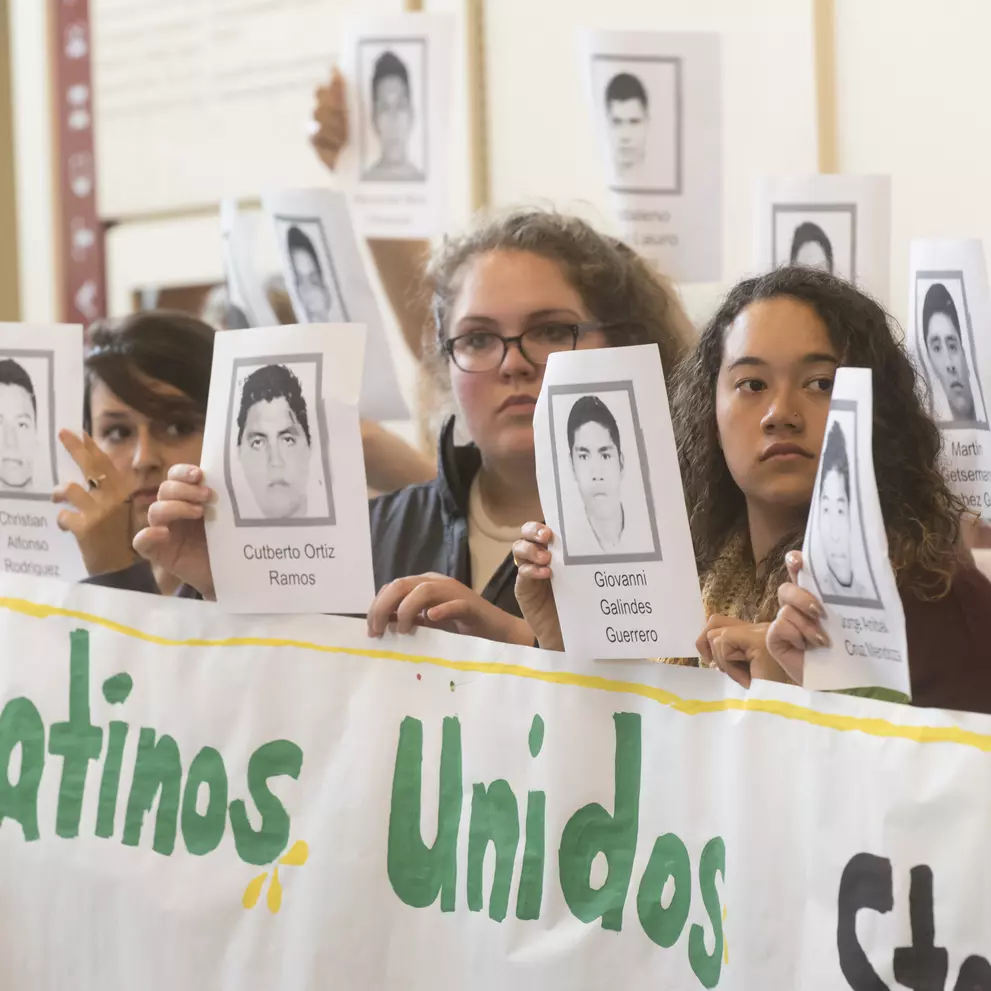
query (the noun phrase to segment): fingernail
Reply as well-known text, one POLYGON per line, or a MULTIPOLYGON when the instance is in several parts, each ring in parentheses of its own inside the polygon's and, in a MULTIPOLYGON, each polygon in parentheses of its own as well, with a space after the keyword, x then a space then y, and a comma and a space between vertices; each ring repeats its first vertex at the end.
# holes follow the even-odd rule
POLYGON ((796 551, 791 551, 786 554, 786 562, 789 566, 794 567, 798 567, 798 555, 796 551))
POLYGON ((194 466, 185 466, 181 472, 182 480, 192 483, 194 483, 199 480, 200 471, 198 467, 194 466))
POLYGON ((822 617, 822 611, 816 602, 811 602, 808 607, 808 612, 813 618, 818 619, 822 617))
POLYGON ((815 639, 817 644, 821 647, 826 647, 830 646, 830 641, 828 637, 824 634, 818 634, 815 639))

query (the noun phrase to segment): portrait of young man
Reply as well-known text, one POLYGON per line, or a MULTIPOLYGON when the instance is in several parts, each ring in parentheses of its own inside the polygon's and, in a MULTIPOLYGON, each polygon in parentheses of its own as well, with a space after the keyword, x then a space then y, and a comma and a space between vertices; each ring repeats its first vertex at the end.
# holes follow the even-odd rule
POLYGON ((650 117, 647 91, 641 79, 632 73, 622 72, 613 76, 606 87, 605 106, 613 165, 616 183, 622 186, 649 185, 646 167, 650 117))
POLYGON ((237 455, 246 480, 260 512, 268 520, 286 520, 307 517, 307 499, 312 451, 311 423, 301 385, 293 371, 284 365, 272 364, 255 369, 244 381, 237 417, 237 455))
POLYGON ((385 50, 375 61, 370 90, 371 105, 371 126, 380 147, 380 158, 364 172, 363 179, 369 181, 424 181, 424 173, 411 161, 410 145, 414 124, 414 112, 410 76, 406 63, 393 51, 385 50))
POLYGON ((35 457, 38 447, 37 400, 32 380, 22 365, 10 358, 0 359, 0 491, 8 493, 31 492, 34 480, 35 457))
POLYGON ((590 395, 579 398, 572 407, 567 424, 567 436, 571 465, 588 522, 602 553, 622 553, 626 518, 622 498, 622 486, 625 464, 618 424, 611 411, 599 397, 590 395))
POLYGON ((922 329, 923 343, 938 384, 934 383, 945 399, 950 423, 972 423, 985 419, 984 410, 979 409, 974 392, 968 355, 969 337, 964 333, 957 307, 952 295, 944 283, 936 282, 929 286, 924 298, 922 317, 922 329))
POLYGON ((305 317, 307 323, 329 323, 333 299, 327 280, 313 241, 299 226, 291 225, 286 232, 286 244, 293 282, 297 296, 303 308, 305 317))
POLYGON ((832 244, 822 227, 808 220, 797 225, 793 236, 790 254, 790 264, 817 269, 833 274, 834 270, 834 261, 832 244))
MULTIPOLYGON (((870 599, 876 597, 857 573, 854 561, 853 542, 857 534, 853 528, 854 510, 852 501, 851 468, 846 439, 839 422, 834 421, 829 431, 822 454, 821 475, 817 512, 817 519, 824 558, 814 574, 824 596, 851 599, 870 599)), ((866 563, 866 547, 863 557, 866 563)))

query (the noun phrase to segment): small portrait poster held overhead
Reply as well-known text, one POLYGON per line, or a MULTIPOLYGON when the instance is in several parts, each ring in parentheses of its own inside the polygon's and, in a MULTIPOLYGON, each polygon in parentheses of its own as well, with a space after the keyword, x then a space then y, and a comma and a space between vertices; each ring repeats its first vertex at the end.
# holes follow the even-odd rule
POLYGON ((826 612, 822 623, 831 645, 806 652, 803 685, 812 690, 837 690, 866 687, 888 688, 910 696, 909 669, 903 608, 888 555, 888 546, 877 488, 872 455, 873 407, 872 370, 844 367, 837 371, 803 547, 804 566, 798 583, 820 599, 826 612))
POLYGON ((87 575, 75 536, 59 528, 57 519, 64 506, 52 504, 53 489, 73 483, 87 485, 74 461, 57 438, 58 430, 69 429, 78 436, 82 434, 83 388, 83 328, 75 325, 44 326, 0 323, 0 533, 2 570, 5 574, 55 578, 74 583, 87 575))
POLYGON ((406 13, 354 19, 347 24, 342 44, 342 67, 349 84, 350 141, 342 154, 337 171, 352 199, 357 227, 364 236, 401 239, 428 238, 442 233, 447 227, 450 194, 449 171, 451 120, 453 111, 455 17, 447 14, 406 13))
POLYGON ((656 345, 556 353, 549 358, 534 419, 538 487, 547 523, 556 536, 551 545, 554 590, 566 649, 588 659, 697 656, 695 641, 704 626, 704 615, 661 364, 656 345))
POLYGON ((227 311, 227 329, 234 330, 277 325, 278 321, 273 311, 255 267, 254 258, 256 219, 239 212, 236 200, 228 198, 222 201, 220 207, 220 216, 225 278, 228 298, 227 311))
POLYGON ((885 176, 817 175, 791 177, 765 177, 757 181, 754 197, 754 261, 757 272, 766 272, 785 265, 800 265, 822 269, 861 287, 886 303, 889 297, 890 233, 890 178, 885 176))
POLYGON ((590 109, 603 159, 612 205, 623 239, 668 275, 682 282, 718 282, 722 274, 722 109, 720 36, 713 34, 673 34, 649 32, 587 32, 582 36, 580 48, 590 109))
POLYGON ((942 432, 944 460, 949 488, 966 502, 967 506, 987 519, 991 517, 991 438, 987 407, 987 390, 991 383, 991 299, 982 241, 964 238, 960 240, 916 240, 911 243, 909 323, 906 342, 931 394, 933 416, 942 432))
POLYGON ((265 194, 262 204, 273 225, 286 284, 298 321, 304 324, 363 324, 367 329, 367 342, 360 396, 361 417, 374 420, 408 420, 409 412, 399 386, 383 313, 369 277, 369 262, 366 247, 358 242, 345 194, 328 190, 292 190, 265 194))
POLYGON ((298 613, 315 612, 364 614, 374 595, 366 485, 357 406, 365 330, 357 325, 272 328, 219 334, 215 345, 202 460, 204 475, 219 497, 206 518, 206 532, 218 603, 230 612, 298 613))

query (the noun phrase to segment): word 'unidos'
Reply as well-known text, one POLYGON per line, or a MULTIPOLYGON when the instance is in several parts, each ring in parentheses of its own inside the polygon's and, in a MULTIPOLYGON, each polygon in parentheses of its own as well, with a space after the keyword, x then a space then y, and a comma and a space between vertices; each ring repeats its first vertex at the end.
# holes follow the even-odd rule
MULTIPOLYGON (((618 712, 613 716, 616 737, 613 812, 594 802, 576 811, 564 827, 558 848, 558 873, 563 896, 572 914, 587 925, 599 921, 604 929, 620 932, 637 850, 640 812, 642 739, 640 714, 618 712), (604 884, 592 887, 593 862, 602 854, 609 865, 604 884)), ((443 719, 436 839, 430 848, 424 843, 421 830, 423 730, 421 721, 408 716, 401 724, 392 789, 388 843, 388 875, 394 891, 406 905, 426 909, 439 898, 441 912, 455 911, 458 838, 463 808, 461 725, 456 716, 443 719)), ((473 785, 468 830, 466 885, 469 911, 483 910, 483 865, 488 845, 494 846, 495 864, 489 899, 489 917, 500 924, 506 918, 521 839, 519 804, 509 783, 502 779, 473 785)), ((685 844, 674 832, 657 837, 637 890, 636 908, 641 927, 650 940, 662 948, 674 947, 687 927, 692 899, 692 862, 685 844)), ((725 877, 726 850, 722 837, 708 840, 697 863, 698 887, 714 938, 713 952, 706 951, 704 926, 695 923, 689 928, 687 953, 692 970, 704 988, 718 986, 724 954, 723 915, 715 877, 725 877)), ((546 839, 546 794, 542 791, 528 791, 515 917, 523 921, 539 919, 542 903, 546 839)), ((543 745, 544 722, 538 714, 533 720, 529 740, 530 755, 536 759, 543 745)))

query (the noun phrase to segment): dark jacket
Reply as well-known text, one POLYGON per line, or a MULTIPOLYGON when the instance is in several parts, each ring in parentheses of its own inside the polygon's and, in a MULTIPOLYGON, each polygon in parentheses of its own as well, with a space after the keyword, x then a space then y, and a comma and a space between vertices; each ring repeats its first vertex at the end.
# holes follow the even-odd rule
MULTIPOLYGON (((473 444, 461 447, 454 445, 454 417, 445 424, 440 436, 437 479, 408 487, 373 499, 370 504, 371 535, 376 592, 393 579, 433 572, 444 574, 471 587, 472 581, 468 537, 468 503, 470 486, 481 465, 481 454, 473 444)), ((516 568, 510 554, 481 593, 485 599, 514 616, 522 616, 515 597, 516 568)))
MULTIPOLYGON (((157 595, 161 593, 156 581, 150 563, 140 560, 133 565, 119 571, 90 576, 82 581, 84 583, 125 590, 157 595)), ((199 593, 187 585, 181 585, 176 593, 176 597, 200 599, 199 593)))
POLYGON ((907 594, 902 593, 913 700, 915 706, 991 713, 991 644, 989 640, 988 618, 991 613, 991 584, 975 567, 964 567, 956 574, 949 596, 935 602, 925 602, 907 594))

